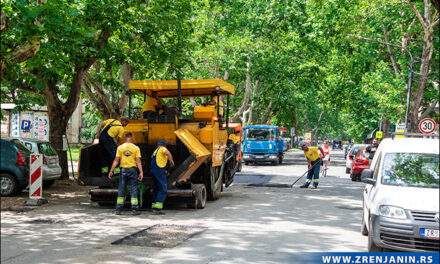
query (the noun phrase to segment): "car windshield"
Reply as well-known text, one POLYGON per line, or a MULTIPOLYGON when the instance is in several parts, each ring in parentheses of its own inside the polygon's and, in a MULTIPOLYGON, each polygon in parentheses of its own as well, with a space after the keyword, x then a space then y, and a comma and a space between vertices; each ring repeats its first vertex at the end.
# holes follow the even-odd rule
POLYGON ((10 142, 17 147, 20 152, 23 152, 23 154, 29 154, 31 153, 29 149, 21 142, 17 139, 12 139, 10 142))
POLYGON ((246 132, 246 140, 253 141, 265 141, 274 140, 274 136, 275 132, 274 129, 266 128, 248 128, 246 132))
POLYGON ((350 151, 353 156, 357 156, 358 153, 360 149, 365 148, 364 146, 356 146, 354 147, 350 150, 350 151))
POLYGON ((405 153, 389 153, 385 155, 383 162, 382 177, 382 183, 384 184, 401 186, 412 187, 416 187, 439 188, 439 158, 438 154, 405 153))
POLYGON ((47 156, 53 156, 57 155, 56 151, 50 144, 46 143, 40 143, 39 145, 38 143, 39 151, 39 152, 47 156))

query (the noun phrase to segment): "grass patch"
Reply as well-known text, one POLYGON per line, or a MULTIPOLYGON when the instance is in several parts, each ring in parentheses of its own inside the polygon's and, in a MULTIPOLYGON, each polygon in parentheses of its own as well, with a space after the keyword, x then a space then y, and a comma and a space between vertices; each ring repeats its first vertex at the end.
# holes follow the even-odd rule
POLYGON ((69 152, 69 148, 67 151, 67 155, 69 162, 70 160, 78 162, 79 160, 79 150, 81 149, 77 148, 70 148, 70 150, 69 152), (72 155, 72 160, 71 158, 72 155), (69 155, 71 154, 71 156, 69 155), (71 153, 70 152, 71 151, 71 153))

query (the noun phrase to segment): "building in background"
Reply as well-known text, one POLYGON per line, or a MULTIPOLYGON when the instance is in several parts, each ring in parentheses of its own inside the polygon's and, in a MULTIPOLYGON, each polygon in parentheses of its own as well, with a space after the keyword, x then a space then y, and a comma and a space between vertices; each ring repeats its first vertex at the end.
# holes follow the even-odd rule
MULTIPOLYGON (((15 106, 17 105, 9 103, 10 104, 1 104, 1 109, 5 118, 6 119, 1 121, 1 137, 11 137, 34 138, 42 140, 49 140, 49 120, 47 106, 34 106, 28 111, 14 111, 15 106)), ((69 121, 66 133, 67 139, 70 144, 80 144, 79 136, 81 131, 82 105, 81 100, 69 121)))

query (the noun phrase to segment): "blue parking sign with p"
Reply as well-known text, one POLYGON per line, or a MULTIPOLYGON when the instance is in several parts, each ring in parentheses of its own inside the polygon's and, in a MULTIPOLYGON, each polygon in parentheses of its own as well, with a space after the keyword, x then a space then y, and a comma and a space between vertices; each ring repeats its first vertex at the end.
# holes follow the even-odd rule
POLYGON ((31 122, 32 121, 26 120, 22 120, 21 129, 26 131, 29 130, 30 130, 31 122))

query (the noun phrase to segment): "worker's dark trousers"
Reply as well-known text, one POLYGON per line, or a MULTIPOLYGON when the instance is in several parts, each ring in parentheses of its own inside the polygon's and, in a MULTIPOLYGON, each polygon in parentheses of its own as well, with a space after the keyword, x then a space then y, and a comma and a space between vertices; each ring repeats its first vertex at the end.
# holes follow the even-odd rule
POLYGON ((304 182, 304 186, 308 187, 312 181, 312 177, 313 179, 313 186, 316 187, 318 186, 319 180, 319 175, 321 163, 322 160, 319 157, 316 161, 312 161, 310 165, 314 166, 312 170, 309 171, 307 175, 307 179, 305 183, 304 182))
POLYGON ((150 171, 153 175, 153 203, 159 203, 163 204, 165 200, 167 192, 167 180, 165 172, 167 170, 164 168, 154 168, 150 171))
POLYGON ((102 161, 102 167, 108 167, 108 172, 110 171, 111 167, 116 155, 116 152, 117 146, 113 139, 109 140, 102 140, 100 137, 99 143, 101 147, 102 151, 102 156, 103 154, 102 161))
POLYGON ((138 178, 138 171, 136 167, 132 167, 130 168, 121 168, 121 172, 119 177, 118 196, 117 200, 116 209, 122 209, 124 203, 125 191, 127 183, 130 183, 131 207, 133 209, 139 209, 138 194, 139 185, 138 178))

